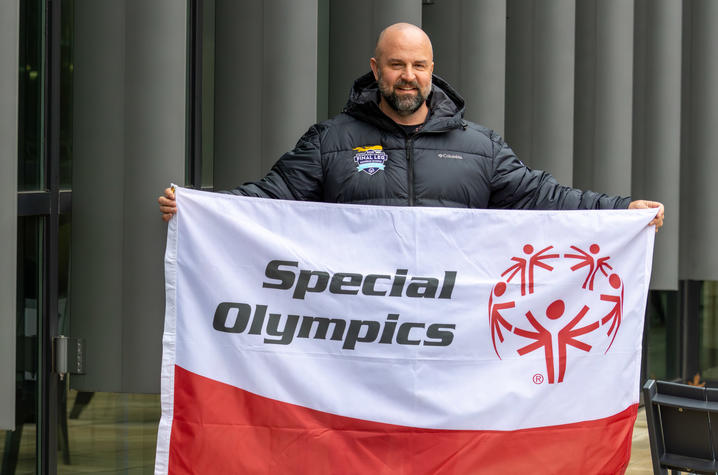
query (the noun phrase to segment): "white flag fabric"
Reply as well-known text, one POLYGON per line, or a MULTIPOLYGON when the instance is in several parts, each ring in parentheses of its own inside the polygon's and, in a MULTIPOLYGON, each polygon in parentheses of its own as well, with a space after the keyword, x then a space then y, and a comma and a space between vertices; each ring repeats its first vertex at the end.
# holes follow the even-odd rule
POLYGON ((546 211, 482 210, 344 205, 249 198, 177 188, 178 214, 170 221, 166 253, 166 307, 162 380, 162 416, 158 436, 156 473, 396 473, 621 473, 629 461, 632 429, 638 405, 642 330, 655 228, 647 226, 656 210, 546 211))

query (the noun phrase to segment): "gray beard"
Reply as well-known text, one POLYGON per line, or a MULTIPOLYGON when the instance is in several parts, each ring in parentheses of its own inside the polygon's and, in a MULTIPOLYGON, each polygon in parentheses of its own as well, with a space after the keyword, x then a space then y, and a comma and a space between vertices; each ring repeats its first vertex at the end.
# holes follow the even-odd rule
POLYGON ((422 96, 420 92, 414 96, 399 96, 393 91, 389 94, 385 94, 382 90, 382 96, 387 102, 389 106, 401 115, 410 115, 417 111, 427 99, 422 96))
POLYGON ((421 91, 417 86, 417 94, 414 96, 398 96, 391 86, 387 88, 382 83, 381 76, 379 76, 378 84, 381 95, 386 101, 388 105, 400 115, 405 116, 413 114, 415 112, 423 105, 427 98, 422 95, 421 91))

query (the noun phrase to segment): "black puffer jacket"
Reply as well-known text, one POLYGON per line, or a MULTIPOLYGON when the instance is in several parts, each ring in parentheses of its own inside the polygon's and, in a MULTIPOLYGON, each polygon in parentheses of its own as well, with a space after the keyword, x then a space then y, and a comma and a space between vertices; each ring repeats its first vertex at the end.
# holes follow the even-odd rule
POLYGON ((429 102, 430 114, 424 126, 409 134, 380 111, 378 86, 370 72, 356 81, 344 112, 330 120, 314 125, 298 142, 295 149, 283 155, 264 179, 235 188, 232 193, 245 195, 283 199, 383 205, 408 205, 483 208, 564 209, 627 208, 630 199, 579 190, 559 185, 550 174, 526 167, 498 135, 483 127, 463 120, 464 100, 445 82, 435 75, 429 102))

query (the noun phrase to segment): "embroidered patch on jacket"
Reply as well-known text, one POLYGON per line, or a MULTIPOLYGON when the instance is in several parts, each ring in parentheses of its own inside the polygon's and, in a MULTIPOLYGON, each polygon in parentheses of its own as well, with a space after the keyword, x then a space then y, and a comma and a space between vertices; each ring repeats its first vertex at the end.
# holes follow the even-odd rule
POLYGON ((362 171, 370 175, 373 175, 379 171, 385 169, 385 163, 388 158, 381 145, 375 145, 373 146, 357 147, 352 149, 358 152, 354 157, 354 160, 357 164, 357 171, 361 172, 362 171))

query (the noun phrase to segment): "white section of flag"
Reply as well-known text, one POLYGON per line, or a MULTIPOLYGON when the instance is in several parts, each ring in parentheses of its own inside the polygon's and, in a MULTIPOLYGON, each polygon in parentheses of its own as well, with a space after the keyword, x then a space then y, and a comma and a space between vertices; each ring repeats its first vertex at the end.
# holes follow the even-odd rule
MULTIPOLYGON (((654 230, 647 226, 656 210, 553 211, 514 211, 358 206, 257 199, 177 189, 178 216, 171 221, 167 255, 168 297, 163 378, 163 405, 171 400, 171 374, 175 364, 195 373, 265 397, 334 414, 385 423, 433 429, 512 430, 593 420, 617 414, 638 401, 642 327, 650 272, 654 230), (584 250, 599 242, 601 250, 625 287, 621 326, 609 349, 608 324, 578 339, 593 343, 593 351, 587 352, 568 346, 565 381, 548 385, 544 351, 538 350, 520 357, 515 351, 531 341, 506 332, 500 360, 493 348, 488 313, 489 295, 528 243, 536 250, 551 246, 564 257, 574 245, 584 250), (290 315, 305 316, 377 321, 384 329, 389 314, 399 314, 398 323, 455 325, 452 343, 446 346, 357 343, 354 349, 342 349, 342 341, 295 337, 286 345, 266 343, 268 314, 279 314, 280 330, 290 315), (293 289, 264 288, 262 283, 278 283, 265 275, 267 264, 274 260, 298 262, 298 267, 281 267, 298 275, 300 270, 368 275, 396 275, 398 269, 407 269, 407 281, 427 277, 442 281, 448 270, 457 272, 451 299, 381 296, 307 292, 303 299, 293 298, 293 289), (239 334, 214 330, 213 319, 220 302, 247 304, 255 315, 257 305, 267 306, 262 335, 249 334, 249 327, 239 334), (536 374, 545 379, 537 384, 536 374)), ((586 323, 605 314, 598 294, 581 289, 588 267, 571 272, 569 265, 579 261, 555 258, 553 273, 537 268, 535 294, 521 296, 517 276, 507 290, 516 300, 514 322, 526 330, 534 330, 522 315, 530 308, 554 333, 590 302, 586 323), (551 323, 542 312, 558 297, 566 302, 566 318, 551 323)), ((597 274, 596 288, 608 289, 608 276, 597 274)), ((410 339, 428 339, 417 326, 409 333, 410 339)), ((378 291, 391 290, 386 278, 374 287, 378 291)))

